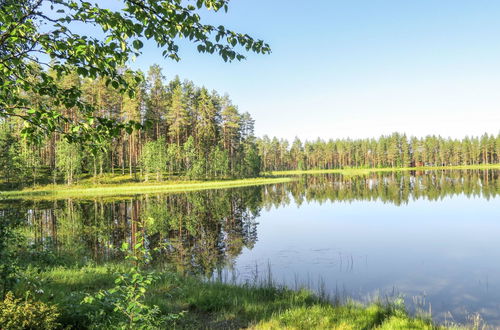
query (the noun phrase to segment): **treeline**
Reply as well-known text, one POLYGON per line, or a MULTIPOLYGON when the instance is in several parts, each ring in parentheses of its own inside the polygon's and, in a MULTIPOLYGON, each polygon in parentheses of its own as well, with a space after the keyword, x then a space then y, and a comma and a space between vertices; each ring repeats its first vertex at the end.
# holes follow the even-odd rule
POLYGON ((388 203, 398 206, 408 204, 413 201, 423 199, 429 201, 438 201, 444 198, 461 195, 468 198, 479 197, 487 200, 497 198, 500 194, 500 174, 498 170, 492 169, 477 169, 473 170, 447 170, 423 171, 406 171, 374 172, 366 175, 348 176, 336 173, 321 175, 314 175, 302 176, 300 180, 280 184, 263 186, 264 193, 263 198, 265 207, 269 208, 270 204, 275 207, 283 207, 291 203, 299 206, 305 203, 316 202, 320 203, 333 202, 377 201, 388 203))
POLYGON ((424 138, 408 137, 404 134, 394 133, 388 136, 382 136, 377 139, 354 139, 320 140, 303 142, 297 138, 290 144, 287 140, 267 137, 259 138, 257 143, 261 160, 261 167, 263 171, 346 168, 346 167, 365 168, 432 166, 469 165, 494 164, 500 163, 500 133, 496 136, 485 134, 480 137, 466 137, 462 139, 454 139, 437 136, 428 136, 424 138))
MULTIPOLYGON (((130 70, 123 69, 123 77, 135 85, 135 96, 121 93, 103 78, 93 79, 82 79, 76 71, 57 82, 64 88, 76 87, 83 92, 79 98, 93 105, 96 116, 121 122, 132 121, 145 125, 146 129, 122 131, 117 138, 87 147, 67 142, 56 132, 35 145, 29 145, 21 139, 22 122, 12 118, 0 122, 0 171, 6 184, 20 183, 32 184, 43 178, 51 178, 51 181, 73 183, 80 174, 87 173, 97 176, 104 173, 128 173, 138 178, 162 180, 165 175, 182 175, 191 178, 249 177, 259 175, 260 163, 254 138, 254 121, 248 113, 240 113, 228 97, 195 85, 190 81, 182 81, 177 77, 167 83, 159 66, 153 64, 141 82, 135 82, 130 70)), ((32 95, 31 100, 61 112, 65 117, 78 119, 78 112, 73 108, 56 104, 49 100, 32 95)), ((96 125, 90 121, 81 125, 96 125)), ((39 79, 35 76, 26 79, 39 79)))
MULTIPOLYGON (((301 141, 297 138, 292 142, 266 137, 256 139, 254 135, 254 121, 249 113, 240 113, 228 97, 195 85, 190 81, 181 81, 178 77, 167 82, 158 65, 152 65, 146 74, 136 72, 143 78, 138 82, 130 69, 122 69, 123 76, 134 88, 133 95, 121 92, 104 78, 84 79, 76 71, 57 80, 61 88, 80 91, 79 100, 92 105, 94 116, 119 122, 136 122, 146 128, 122 130, 111 140, 104 140, 89 146, 66 142, 61 133, 72 127, 61 122, 62 132, 53 133, 34 144, 28 144, 22 137, 24 124, 21 119, 14 117, 0 119, 0 182, 5 187, 43 183, 73 183, 83 174, 96 178, 105 173, 129 174, 136 180, 161 180, 172 176, 199 179, 255 177, 262 171, 324 169, 355 167, 360 168, 496 164, 500 162, 500 134, 496 136, 485 134, 480 137, 467 137, 461 140, 431 136, 416 138, 397 133, 375 139, 353 139, 301 141)), ((26 94, 31 102, 58 112, 65 118, 81 121, 81 126, 97 124, 79 117, 82 113, 70 104, 60 105, 52 98, 26 94)), ((41 79, 36 73, 29 80, 41 79)))

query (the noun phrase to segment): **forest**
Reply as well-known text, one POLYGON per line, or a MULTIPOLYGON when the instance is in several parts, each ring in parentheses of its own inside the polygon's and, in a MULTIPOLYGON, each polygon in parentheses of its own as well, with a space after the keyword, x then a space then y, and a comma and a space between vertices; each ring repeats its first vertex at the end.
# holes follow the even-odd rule
POLYGON ((303 142, 297 138, 291 143, 285 139, 271 138, 265 136, 257 141, 261 160, 261 170, 266 171, 351 168, 392 168, 432 166, 452 166, 497 164, 500 160, 500 133, 496 136, 486 133, 480 137, 467 137, 460 139, 444 138, 440 136, 429 135, 423 138, 409 137, 400 133, 394 133, 377 139, 338 139, 307 141, 303 142))
MULTIPOLYGON (((95 144, 84 144, 70 143, 60 133, 55 132, 35 143, 28 143, 22 136, 23 122, 13 117, 2 120, 0 138, 0 170, 7 185, 26 184, 36 184, 37 180, 62 181, 72 185, 81 173, 91 173, 94 177, 106 173, 117 173, 137 175, 147 181, 150 177, 160 181, 166 172, 172 175, 181 174, 189 178, 246 177, 259 175, 260 163, 254 135, 254 121, 248 113, 240 113, 228 96, 221 96, 215 91, 210 92, 205 88, 196 86, 190 81, 181 82, 178 77, 167 83, 158 65, 152 65, 145 76, 139 71, 134 73, 144 76, 141 83, 135 85, 134 97, 122 93, 102 79, 82 79, 76 71, 60 80, 61 88, 77 87, 82 90, 82 97, 96 109, 100 118, 108 118, 117 121, 130 121, 143 123, 146 128, 141 130, 122 130, 115 138, 95 144)), ((79 112, 61 108, 61 112, 66 116, 78 120, 79 112)), ((45 102, 51 106, 52 99, 43 99, 32 96, 32 102, 45 102)), ((124 79, 130 76, 130 70, 123 69, 124 79)))
MULTIPOLYGON (((5 187, 10 188, 48 183, 75 183, 83 174, 97 178, 107 173, 128 174, 136 181, 163 180, 175 177, 190 179, 242 178, 259 176, 263 172, 286 170, 407 167, 497 164, 500 160, 500 134, 496 136, 485 134, 480 137, 468 137, 457 139, 430 136, 419 138, 397 133, 375 139, 347 139, 303 141, 297 138, 292 142, 282 139, 265 137, 255 138, 254 121, 248 112, 241 113, 228 96, 197 86, 190 80, 181 81, 179 76, 168 82, 159 65, 152 65, 146 73, 122 69, 123 79, 128 79, 135 89, 133 97, 121 92, 101 78, 82 78, 76 70, 57 81, 62 89, 79 88, 82 92, 81 97, 98 111, 98 116, 120 122, 133 122, 143 125, 144 129, 126 129, 119 131, 114 138, 88 144, 69 143, 63 134, 70 128, 62 126, 62 132, 54 132, 41 139, 28 142, 23 136, 24 122, 16 117, 1 118, 0 126, 0 171, 5 187), (143 76, 139 82, 134 81, 134 76, 143 76)), ((32 103, 54 107, 65 116, 78 121, 80 113, 74 109, 56 105, 53 99, 27 94, 32 103)), ((41 77, 34 76, 29 78, 35 80, 41 77)))

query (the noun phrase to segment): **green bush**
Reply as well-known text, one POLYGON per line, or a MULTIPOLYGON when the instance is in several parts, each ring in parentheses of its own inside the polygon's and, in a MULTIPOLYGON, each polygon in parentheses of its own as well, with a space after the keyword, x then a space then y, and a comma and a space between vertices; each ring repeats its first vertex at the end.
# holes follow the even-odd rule
POLYGON ((127 242, 122 244, 121 251, 126 254, 125 259, 131 262, 131 266, 126 272, 118 273, 115 282, 115 287, 108 290, 100 290, 96 295, 88 295, 81 302, 96 307, 93 312, 87 315, 94 325, 90 328, 124 329, 136 329, 140 330, 161 329, 165 328, 166 324, 180 318, 184 314, 163 314, 158 306, 155 305, 151 306, 146 303, 146 295, 154 281, 158 279, 158 275, 152 272, 145 272, 141 267, 151 261, 151 255, 149 250, 145 248, 144 239, 140 234, 136 234, 137 242, 132 250, 127 242))
POLYGON ((40 329, 47 330, 59 328, 61 326, 57 321, 59 314, 56 306, 46 304, 42 302, 33 301, 29 299, 16 299, 11 292, 8 292, 4 300, 0 302, 0 329, 9 329, 13 330, 22 329, 40 329))

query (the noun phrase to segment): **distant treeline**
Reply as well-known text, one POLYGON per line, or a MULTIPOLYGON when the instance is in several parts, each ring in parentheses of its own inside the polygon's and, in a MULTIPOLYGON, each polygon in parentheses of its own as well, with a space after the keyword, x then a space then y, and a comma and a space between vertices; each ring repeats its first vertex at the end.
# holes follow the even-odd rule
POLYGON ((261 170, 266 171, 285 170, 330 169, 350 167, 363 167, 367 168, 380 167, 448 166, 453 165, 467 165, 496 164, 500 163, 500 133, 496 136, 485 134, 480 137, 466 137, 462 139, 454 139, 437 136, 428 136, 424 138, 408 137, 404 134, 394 133, 388 136, 382 136, 377 139, 354 139, 320 140, 303 142, 297 138, 291 144, 286 140, 275 138, 271 139, 266 136, 257 140, 261 162, 261 170))
MULTIPOLYGON (((159 66, 153 65, 143 77, 141 83, 134 80, 131 70, 123 68, 123 77, 135 87, 134 97, 121 93, 103 78, 93 79, 82 79, 77 72, 63 77, 57 82, 65 89, 73 87, 82 92, 81 99, 93 105, 99 117, 121 121, 133 121, 143 124, 147 128, 139 130, 124 130, 113 140, 100 142, 96 145, 86 146, 66 142, 58 132, 40 140, 38 144, 27 144, 22 138, 23 122, 14 117, 0 119, 0 183, 5 187, 55 182, 73 183, 83 173, 96 177, 105 173, 115 173, 130 174, 138 180, 162 180, 172 175, 198 179, 256 177, 263 171, 305 169, 324 169, 350 167, 392 167, 486 164, 500 163, 500 136, 487 135, 459 140, 430 136, 420 139, 396 133, 376 139, 353 140, 349 139, 307 142, 272 139, 265 137, 257 140, 254 135, 254 121, 248 113, 240 113, 228 97, 195 85, 190 81, 182 81, 177 77, 167 83, 159 66)), ((56 104, 54 100, 36 95, 27 95, 33 102, 61 113, 66 117, 79 121, 79 112, 67 105, 56 104)), ((95 125, 95 123, 82 121, 82 125, 95 125)), ((36 75, 25 79, 40 79, 36 75)))

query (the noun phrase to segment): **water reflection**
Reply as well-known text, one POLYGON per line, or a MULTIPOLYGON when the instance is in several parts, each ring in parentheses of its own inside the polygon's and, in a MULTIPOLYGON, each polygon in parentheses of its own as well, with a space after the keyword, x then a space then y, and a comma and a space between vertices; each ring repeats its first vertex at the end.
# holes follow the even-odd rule
MULTIPOLYGON (((119 246, 125 241, 133 244, 137 231, 143 231, 150 247, 165 246, 155 257, 156 262, 183 272, 211 276, 218 268, 235 269, 243 275, 252 276, 255 265, 263 268, 270 259, 275 274, 289 284, 297 281, 306 282, 309 271, 324 278, 326 286, 338 290, 348 286, 347 294, 371 295, 375 289, 387 290, 387 285, 397 285, 402 292, 427 292, 430 298, 442 304, 441 311, 454 310, 462 302, 488 313, 500 304, 500 294, 491 295, 492 282, 482 275, 473 277, 471 269, 476 271, 492 261, 474 259, 477 254, 496 248, 483 233, 468 247, 468 239, 459 235, 474 234, 472 229, 463 230, 464 224, 473 220, 466 210, 454 215, 447 210, 460 210, 464 199, 479 198, 482 202, 500 195, 500 171, 476 170, 472 171, 449 171, 374 173, 359 177, 348 177, 336 174, 299 177, 296 181, 273 185, 169 194, 143 195, 125 199, 113 199, 3 202, 0 208, 26 221, 25 232, 37 250, 50 249, 62 260, 107 262, 122 257, 112 246, 119 246), (478 278, 488 284, 487 303, 476 289, 478 278), (442 201, 442 208, 428 207, 433 201, 442 201), (447 211, 447 221, 437 222, 443 215, 447 211), (429 242, 417 242, 420 237, 428 238, 429 242), (420 267, 426 271, 413 270, 420 267)), ((496 215, 487 209, 476 214, 491 221, 496 215)), ((490 274, 496 274, 497 268, 490 268, 490 274)), ((488 317, 490 321, 498 319, 497 315, 488 317)))
POLYGON ((117 257, 109 246, 120 246, 123 241, 133 243, 139 220, 144 223, 144 230, 151 244, 167 243, 169 247, 163 261, 175 265, 179 270, 194 273, 211 274, 219 266, 232 264, 244 247, 251 249, 257 240, 257 219, 262 209, 268 210, 293 204, 299 207, 305 203, 316 202, 320 204, 331 202, 376 201, 398 205, 407 204, 414 200, 423 199, 433 201, 460 194, 470 197, 493 198, 500 194, 499 171, 487 170, 471 171, 452 171, 375 173, 359 177, 348 177, 337 174, 309 176, 304 176, 296 181, 273 185, 170 194, 143 195, 127 199, 110 200, 100 199, 93 200, 21 201, 0 204, 1 208, 16 213, 17 217, 26 219, 31 239, 40 246, 49 245, 59 252, 82 258, 91 258, 97 261, 105 261, 117 257))

